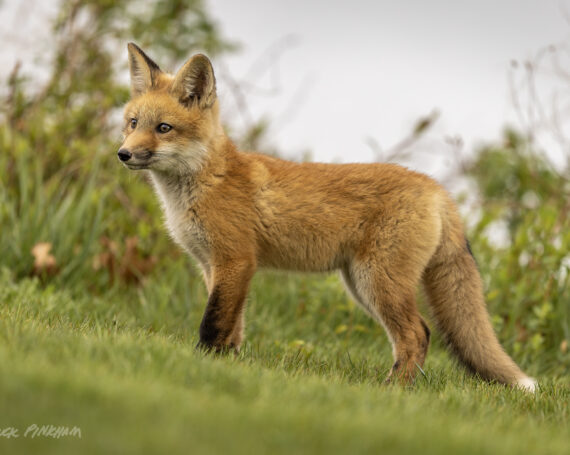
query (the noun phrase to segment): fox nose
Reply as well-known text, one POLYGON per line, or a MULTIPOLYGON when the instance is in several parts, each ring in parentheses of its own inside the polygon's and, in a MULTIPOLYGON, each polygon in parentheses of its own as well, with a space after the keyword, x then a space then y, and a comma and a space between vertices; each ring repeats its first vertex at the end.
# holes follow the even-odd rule
POLYGON ((118 152, 118 157, 121 161, 125 162, 129 160, 132 156, 132 153, 126 149, 120 149, 118 152))

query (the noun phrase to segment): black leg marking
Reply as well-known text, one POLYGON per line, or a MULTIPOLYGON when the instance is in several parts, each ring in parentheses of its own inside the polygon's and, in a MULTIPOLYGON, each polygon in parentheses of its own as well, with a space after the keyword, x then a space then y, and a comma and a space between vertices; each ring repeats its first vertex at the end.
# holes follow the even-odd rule
POLYGON ((221 310, 220 301, 220 293, 218 288, 214 288, 210 294, 204 315, 199 329, 200 341, 197 347, 203 347, 209 349, 213 347, 219 339, 221 331, 217 323, 219 318, 219 314, 221 310))
POLYGON ((426 341, 426 348, 429 344, 430 338, 431 333, 430 330, 426 324, 423 319, 420 319, 421 323, 425 333, 426 341))

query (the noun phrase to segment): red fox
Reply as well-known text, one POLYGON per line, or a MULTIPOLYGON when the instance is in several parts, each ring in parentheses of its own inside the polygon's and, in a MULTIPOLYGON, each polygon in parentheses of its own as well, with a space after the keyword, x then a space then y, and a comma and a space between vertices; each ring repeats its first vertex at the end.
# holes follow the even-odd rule
POLYGON ((394 364, 387 378, 412 382, 427 354, 430 331, 416 308, 415 296, 418 285, 422 282, 436 325, 459 360, 480 377, 534 391, 536 382, 524 374, 501 347, 492 328, 484 300, 482 283, 455 205, 446 191, 430 177, 393 164, 341 164, 295 163, 268 156, 238 151, 221 127, 213 66, 205 55, 193 55, 174 76, 165 72, 132 42, 128 46, 132 98, 125 108, 124 139, 117 156, 131 170, 147 170, 165 213, 166 224, 174 240, 197 261, 202 270, 209 297, 199 332, 199 345, 209 350, 239 349, 243 339, 244 309, 249 283, 258 267, 324 272, 338 270, 355 301, 386 330, 393 347, 394 364))

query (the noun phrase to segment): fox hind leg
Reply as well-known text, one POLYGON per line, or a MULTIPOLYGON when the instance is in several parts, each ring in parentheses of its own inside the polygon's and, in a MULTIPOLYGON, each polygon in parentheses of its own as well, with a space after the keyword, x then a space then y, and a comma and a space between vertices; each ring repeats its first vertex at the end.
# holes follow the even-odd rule
POLYGON ((241 344, 243 340, 244 336, 245 317, 244 312, 245 314, 245 308, 242 308, 238 316, 236 321, 231 336, 230 334, 229 342, 230 346, 239 354, 241 344))
POLYGON ((356 267, 348 267, 342 270, 342 277, 349 291, 361 305, 367 313, 383 325, 392 344, 394 363, 387 379, 389 383, 394 377, 406 383, 411 383, 419 370, 423 365, 429 345, 430 331, 420 315, 415 302, 415 287, 396 282, 387 271, 380 267, 375 267, 370 262, 364 266, 356 267))

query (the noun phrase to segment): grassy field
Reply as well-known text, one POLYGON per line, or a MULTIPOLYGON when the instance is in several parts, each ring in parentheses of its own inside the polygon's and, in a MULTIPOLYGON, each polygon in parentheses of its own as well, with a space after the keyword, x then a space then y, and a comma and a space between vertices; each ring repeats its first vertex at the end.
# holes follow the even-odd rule
MULTIPOLYGON (((411 389, 382 383, 391 363, 390 349, 383 332, 347 299, 336 276, 296 276, 261 273, 255 279, 249 301, 247 341, 239 356, 209 356, 193 350, 206 293, 189 264, 180 260, 165 274, 155 273, 139 288, 114 287, 97 297, 87 292, 58 290, 35 279, 15 281, 5 268, 0 276, 0 401, 1 405, 0 430, 18 428, 19 438, 0 437, 0 453, 85 453, 370 453, 541 453, 570 453, 569 411, 570 385, 569 377, 540 377, 540 392, 530 395, 469 377, 449 359, 436 338, 425 366, 425 373, 411 389), (81 437, 33 437, 25 431, 33 424, 81 428, 81 437)), ((524 365, 531 374, 539 373, 541 365, 524 365)))

